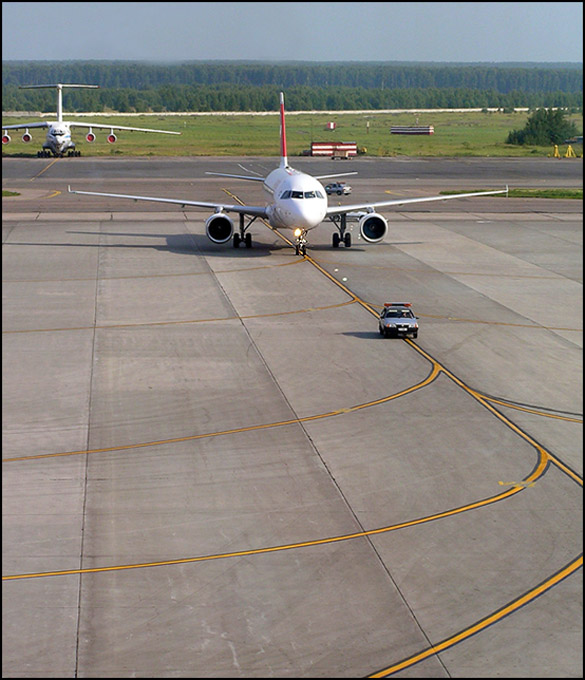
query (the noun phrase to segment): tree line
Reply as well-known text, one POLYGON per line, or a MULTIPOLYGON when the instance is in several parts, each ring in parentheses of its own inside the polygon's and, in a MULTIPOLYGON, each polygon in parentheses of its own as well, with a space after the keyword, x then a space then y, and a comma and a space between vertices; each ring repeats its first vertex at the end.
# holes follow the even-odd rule
POLYGON ((64 90, 64 107, 66 111, 172 112, 187 111, 272 111, 278 109, 278 91, 285 90, 287 110, 349 110, 407 108, 480 108, 547 107, 582 108, 582 65, 545 66, 541 65, 505 66, 377 63, 336 63, 192 62, 166 65, 131 62, 3 62, 3 111, 39 111, 47 113, 55 110, 55 92, 50 90, 19 90, 19 85, 62 83, 97 84, 99 90, 64 90))
POLYGON ((242 62, 202 61, 166 64, 151 64, 142 62, 98 61, 42 61, 36 62, 3 61, 3 85, 39 84, 55 82, 93 83, 105 88, 151 89, 166 85, 215 85, 220 83, 243 86, 257 86, 272 85, 278 88, 305 87, 340 87, 374 89, 393 89, 458 88, 478 90, 491 90, 505 94, 513 91, 538 92, 582 92, 582 64, 550 66, 543 64, 523 65, 443 64, 439 63, 345 62, 326 63, 314 62, 242 62))

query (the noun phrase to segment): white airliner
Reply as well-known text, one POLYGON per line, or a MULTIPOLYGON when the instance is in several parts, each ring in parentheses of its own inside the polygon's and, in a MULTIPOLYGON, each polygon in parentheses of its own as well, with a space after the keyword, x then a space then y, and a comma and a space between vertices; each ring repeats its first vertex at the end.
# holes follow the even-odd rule
POLYGON ((82 191, 73 191, 69 188, 70 193, 148 201, 211 209, 214 213, 206 220, 206 234, 213 243, 223 244, 232 239, 235 248, 243 241, 247 248, 251 247, 251 234, 245 232, 257 218, 267 220, 271 227, 293 230, 296 238, 296 254, 306 255, 306 234, 326 220, 332 221, 338 231, 333 234, 332 247, 338 247, 342 241, 346 247, 351 247, 351 233, 346 231, 348 219, 358 222, 361 237, 368 243, 376 243, 382 241, 388 230, 387 220, 376 212, 377 208, 432 201, 507 193, 508 189, 418 198, 407 198, 340 206, 328 206, 326 191, 319 180, 338 176, 358 174, 354 172, 312 176, 294 169, 288 164, 286 141, 284 104, 284 95, 280 92, 280 165, 265 177, 209 172, 205 174, 261 182, 269 198, 264 206, 237 205, 178 199, 82 191), (239 214, 239 232, 234 233, 234 225, 229 212, 239 214), (246 216, 252 218, 245 224, 246 216))
POLYGON ((46 140, 41 151, 37 152, 37 157, 49 157, 51 154, 56 157, 62 157, 66 152, 68 156, 80 156, 81 152, 77 150, 71 136, 71 128, 77 127, 88 128, 88 132, 85 140, 90 143, 94 142, 97 138, 92 128, 111 130, 106 140, 110 143, 114 143, 118 140, 113 130, 120 130, 150 132, 169 134, 180 134, 182 133, 162 130, 138 128, 82 122, 63 121, 62 88, 73 88, 96 89, 99 85, 65 84, 58 84, 20 86, 20 89, 57 89, 58 94, 57 111, 57 121, 51 122, 37 122, 3 126, 4 132, 2 138, 2 145, 8 144, 11 140, 6 130, 26 129, 21 140, 26 143, 30 143, 33 139, 28 129, 37 128, 47 128, 46 140))

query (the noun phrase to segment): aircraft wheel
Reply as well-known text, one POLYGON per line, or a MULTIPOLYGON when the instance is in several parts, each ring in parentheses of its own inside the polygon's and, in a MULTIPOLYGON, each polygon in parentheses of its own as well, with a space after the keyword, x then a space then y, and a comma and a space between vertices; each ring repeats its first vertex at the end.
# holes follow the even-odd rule
POLYGON ((240 234, 236 233, 233 236, 233 244, 234 248, 238 248, 240 243, 241 237, 240 239, 240 234))
POLYGON ((334 232, 332 236, 332 245, 334 248, 338 248, 340 243, 340 237, 338 233, 336 232, 334 232))
POLYGON ((250 233, 247 233, 245 236, 245 240, 244 238, 246 248, 251 248, 252 246, 252 238, 250 233))
POLYGON ((351 235, 349 232, 345 234, 344 239, 344 244, 347 248, 351 247, 351 235))

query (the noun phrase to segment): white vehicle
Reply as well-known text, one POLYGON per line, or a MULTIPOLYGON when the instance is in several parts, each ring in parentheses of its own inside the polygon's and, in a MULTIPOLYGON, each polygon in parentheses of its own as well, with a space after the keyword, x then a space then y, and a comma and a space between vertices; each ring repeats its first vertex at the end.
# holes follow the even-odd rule
POLYGON ((40 85, 20 86, 20 89, 41 89, 56 88, 58 92, 57 113, 57 120, 52 122, 37 122, 3 126, 4 133, 2 139, 2 145, 10 143, 11 139, 6 130, 26 129, 21 140, 26 143, 33 141, 29 130, 35 128, 47 128, 46 140, 43 145, 41 151, 37 152, 37 157, 48 157, 52 155, 56 157, 61 157, 66 154, 70 156, 80 156, 81 152, 77 150, 71 136, 71 128, 77 127, 88 128, 88 132, 85 140, 90 143, 94 142, 96 138, 93 128, 111 130, 106 140, 110 143, 114 143, 118 140, 113 130, 120 130, 150 132, 169 134, 180 134, 182 133, 155 129, 149 129, 81 122, 63 121, 62 88, 74 88, 95 89, 100 87, 96 85, 68 84, 52 84, 48 85, 40 85))
POLYGON ((507 193, 507 189, 443 196, 397 199, 340 206, 329 206, 325 189, 319 180, 334 177, 357 174, 353 172, 313 176, 294 169, 288 164, 285 127, 284 94, 280 92, 280 165, 265 177, 209 172, 205 174, 261 182, 268 196, 266 205, 258 206, 207 202, 195 200, 80 191, 72 191, 69 186, 69 193, 167 203, 213 210, 213 214, 206 220, 206 233, 210 240, 221 245, 233 239, 233 245, 237 248, 242 240, 247 247, 251 247, 251 235, 245 232, 257 218, 265 219, 271 227, 293 230, 296 240, 296 254, 306 255, 307 233, 318 226, 326 219, 334 223, 338 231, 333 234, 333 247, 338 247, 342 240, 346 247, 351 247, 351 234, 346 231, 347 218, 358 221, 361 238, 368 243, 378 243, 385 237, 388 227, 386 219, 376 212, 376 208, 414 203, 493 194, 507 193), (239 232, 234 233, 234 224, 228 213, 239 213, 239 232), (245 224, 246 215, 252 218, 245 224))
POLYGON ((386 303, 380 313, 379 320, 379 334, 387 338, 392 337, 408 337, 417 338, 419 328, 418 319, 411 310, 411 303, 399 302, 386 303))
POLYGON ((333 194, 342 195, 349 195, 353 189, 348 185, 344 182, 334 182, 326 185, 325 188, 327 194, 329 195, 333 194))

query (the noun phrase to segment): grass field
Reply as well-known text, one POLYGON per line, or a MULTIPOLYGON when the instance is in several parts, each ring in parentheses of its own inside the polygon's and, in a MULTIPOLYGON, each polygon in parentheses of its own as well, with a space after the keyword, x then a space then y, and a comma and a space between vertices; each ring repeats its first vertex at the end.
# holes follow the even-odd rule
MULTIPOLYGON (((311 141, 354 141, 371 156, 467 156, 500 157, 552 156, 554 147, 526 147, 509 145, 504 142, 512 129, 523 129, 530 114, 523 112, 467 112, 463 113, 434 112, 430 113, 324 113, 288 114, 286 120, 289 157, 297 156, 310 147, 311 141), (434 125, 434 135, 409 136, 389 134, 391 125, 434 125), (327 122, 336 122, 336 130, 325 130, 327 122)), ((161 129, 181 132, 181 136, 122 131, 117 132, 118 141, 113 145, 106 143, 107 130, 96 130, 97 141, 91 144, 85 141, 86 131, 80 128, 73 131, 73 139, 84 156, 140 155, 149 156, 277 156, 279 152, 279 115, 212 115, 182 114, 184 115, 93 116, 89 119, 96 123, 161 129)), ((3 146, 3 156, 35 156, 45 138, 45 130, 32 130, 33 141, 27 145, 21 141, 22 131, 14 130, 11 135, 12 143, 3 146)), ((49 115, 42 118, 4 118, 3 125, 53 120, 49 115)), ((583 114, 573 114, 569 118, 575 122, 580 132, 583 128, 583 114)), ((572 145, 576 155, 582 157, 582 145, 572 145)), ((65 115, 65 119, 85 122, 86 118, 65 115)), ((559 153, 564 156, 567 146, 559 146, 559 153)))

